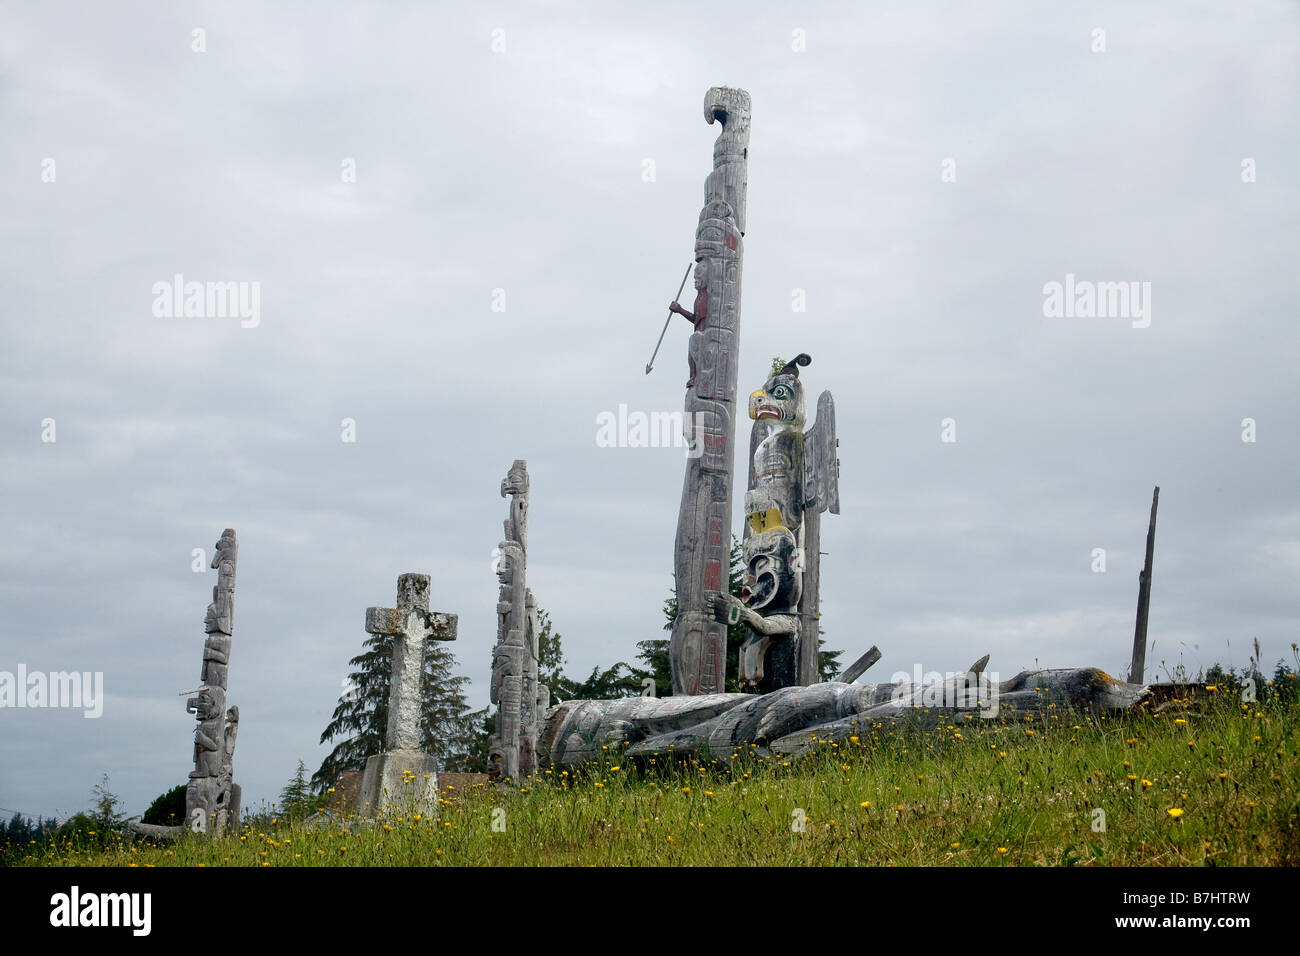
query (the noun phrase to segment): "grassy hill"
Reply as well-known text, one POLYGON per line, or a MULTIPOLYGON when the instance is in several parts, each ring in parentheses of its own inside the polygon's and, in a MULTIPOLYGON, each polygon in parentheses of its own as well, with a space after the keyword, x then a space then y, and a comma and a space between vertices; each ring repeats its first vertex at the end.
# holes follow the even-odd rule
POLYGON ((577 771, 548 770, 517 791, 481 785, 466 793, 445 790, 437 819, 408 816, 368 825, 354 820, 320 831, 276 817, 273 808, 251 819, 241 833, 219 840, 192 838, 168 847, 118 841, 103 849, 80 849, 76 840, 29 851, 19 865, 166 866, 785 865, 1300 865, 1300 799, 1296 792, 1298 707, 1281 703, 1245 704, 1225 687, 1195 705, 1115 719, 1051 712, 1045 719, 967 717, 925 732, 898 725, 867 728, 848 746, 825 745, 793 765, 744 752, 726 753, 707 761, 673 761, 664 754, 637 768, 613 749, 604 760, 577 771))

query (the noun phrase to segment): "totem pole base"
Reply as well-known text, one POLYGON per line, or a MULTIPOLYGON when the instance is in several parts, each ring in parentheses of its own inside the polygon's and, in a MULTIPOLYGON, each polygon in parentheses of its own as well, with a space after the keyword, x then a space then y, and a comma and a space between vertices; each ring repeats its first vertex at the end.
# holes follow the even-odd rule
POLYGON ((435 757, 420 751, 410 750, 392 750, 368 758, 362 778, 359 813, 364 816, 373 817, 418 813, 428 816, 436 816, 438 803, 438 781, 435 757))

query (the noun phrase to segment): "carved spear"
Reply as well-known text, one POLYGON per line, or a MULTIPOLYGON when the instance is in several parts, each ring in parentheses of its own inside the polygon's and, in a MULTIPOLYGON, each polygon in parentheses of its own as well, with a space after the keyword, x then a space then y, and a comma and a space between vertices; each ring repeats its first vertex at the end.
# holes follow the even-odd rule
MULTIPOLYGON (((650 360, 645 367, 645 371, 647 375, 652 371, 653 364, 663 340, 664 336, 671 321, 672 310, 670 305, 667 319, 650 360)), ((693 263, 688 265, 677 293, 673 300, 673 304, 677 304, 678 300, 683 289, 693 263)))

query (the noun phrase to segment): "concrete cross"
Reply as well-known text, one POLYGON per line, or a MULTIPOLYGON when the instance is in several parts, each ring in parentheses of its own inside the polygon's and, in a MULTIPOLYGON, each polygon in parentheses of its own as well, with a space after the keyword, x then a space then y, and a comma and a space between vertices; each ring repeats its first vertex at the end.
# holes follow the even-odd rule
POLYGON ((420 750, 421 686, 425 643, 427 639, 446 641, 455 640, 457 635, 457 615, 428 611, 430 578, 422 574, 404 574, 398 577, 397 608, 367 608, 365 629, 370 634, 395 636, 391 674, 391 686, 386 741, 386 750, 420 750))

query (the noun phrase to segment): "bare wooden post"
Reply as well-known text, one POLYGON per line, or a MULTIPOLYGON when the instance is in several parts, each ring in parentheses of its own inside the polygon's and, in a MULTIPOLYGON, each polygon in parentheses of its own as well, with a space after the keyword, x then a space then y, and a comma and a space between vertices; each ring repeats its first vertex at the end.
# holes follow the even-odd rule
POLYGON ((1144 683, 1144 676, 1150 594, 1159 486, 1154 488, 1146 546, 1144 567, 1139 576, 1139 592, 1131 666, 1128 681, 1132 683, 1144 683))
POLYGON ((808 686, 821 681, 819 644, 820 640, 820 593, 820 512, 812 507, 803 512, 803 544, 805 556, 805 567, 802 585, 802 594, 799 606, 801 636, 799 670, 799 685, 808 686))

